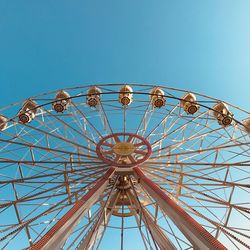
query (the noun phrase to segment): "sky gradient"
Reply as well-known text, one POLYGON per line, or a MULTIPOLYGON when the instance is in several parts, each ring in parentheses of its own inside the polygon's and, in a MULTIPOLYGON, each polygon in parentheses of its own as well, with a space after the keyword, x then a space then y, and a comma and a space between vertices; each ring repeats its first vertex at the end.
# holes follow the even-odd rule
POLYGON ((250 2, 246 0, 234 1, 229 0, 155 1, 151 0, 125 1, 116 0, 98 1, 75 0, 71 1, 59 0, 27 1, 16 1, 0 0, 0 82, 2 89, 0 96, 0 103, 1 107, 36 94, 61 88, 82 85, 89 83, 110 83, 131 82, 156 83, 195 91, 222 99, 249 110, 250 72, 250 2))

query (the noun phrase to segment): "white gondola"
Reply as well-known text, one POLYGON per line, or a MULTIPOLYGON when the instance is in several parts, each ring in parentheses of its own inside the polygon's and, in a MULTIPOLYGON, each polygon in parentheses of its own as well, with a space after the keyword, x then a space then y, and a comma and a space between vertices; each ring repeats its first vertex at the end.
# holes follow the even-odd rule
POLYGON ((7 122, 8 120, 5 116, 1 115, 0 116, 0 131, 2 131, 7 128, 7 122))
POLYGON ((133 89, 128 85, 126 85, 122 87, 119 92, 120 92, 119 95, 119 101, 123 106, 127 106, 131 104, 133 100, 133 89))
POLYGON ((242 121, 244 122, 242 122, 244 126, 244 130, 248 133, 250 134, 250 117, 244 120, 242 121))
POLYGON ((182 99, 180 103, 182 108, 184 109, 187 114, 191 114, 191 115, 196 113, 198 111, 199 107, 199 106, 196 101, 196 96, 192 93, 188 93, 184 95, 181 99, 182 99))
POLYGON ((150 93, 150 97, 152 104, 153 107, 156 108, 160 108, 164 106, 166 101, 165 97, 164 96, 164 91, 160 88, 156 87, 155 89, 154 87, 150 93))
POLYGON ((217 120, 219 124, 224 126, 228 126, 232 123, 233 119, 233 114, 230 112, 228 106, 223 102, 222 102, 215 104, 213 107, 213 114, 214 116, 217 120))
POLYGON ((29 123, 34 119, 37 112, 37 103, 31 99, 28 99, 23 105, 23 106, 19 112, 18 114, 19 122, 20 122, 24 124, 29 123))
POLYGON ((55 97, 55 102, 52 103, 53 108, 56 112, 61 113, 65 111, 68 107, 68 106, 70 103, 70 96, 67 92, 63 91, 61 91, 57 93, 55 97))
POLYGON ((100 102, 101 94, 101 90, 99 88, 95 87, 91 87, 88 91, 87 96, 87 103, 90 107, 94 107, 95 108, 100 102))

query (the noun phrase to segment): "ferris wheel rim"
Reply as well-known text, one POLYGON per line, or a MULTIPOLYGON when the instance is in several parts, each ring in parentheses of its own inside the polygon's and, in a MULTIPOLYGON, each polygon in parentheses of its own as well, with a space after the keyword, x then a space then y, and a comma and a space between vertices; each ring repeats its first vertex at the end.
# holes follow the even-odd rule
MULTIPOLYGON (((191 92, 197 95, 211 99, 216 102, 222 101, 227 104, 248 114, 250 114, 250 111, 248 111, 232 104, 224 100, 210 96, 191 90, 187 90, 180 88, 168 87, 164 84, 162 83, 158 84, 148 83, 131 83, 126 82, 122 83, 95 83, 79 86, 64 88, 62 88, 48 92, 44 92, 38 95, 31 96, 17 102, 16 104, 21 103, 27 100, 27 98, 35 99, 45 95, 57 93, 58 91, 65 90, 83 89, 87 89, 94 86, 104 87, 107 86, 123 86, 127 84, 131 85, 132 86, 141 86, 155 88, 153 87, 158 87, 169 90, 174 90, 179 91, 185 93, 191 92)), ((10 107, 14 105, 16 103, 12 104, 11 104, 6 107, 0 107, 0 111, 4 110, 8 107, 10 107)), ((81 95, 86 97, 86 94, 81 95)), ((50 102, 46 104, 50 104, 53 102, 50 102)))

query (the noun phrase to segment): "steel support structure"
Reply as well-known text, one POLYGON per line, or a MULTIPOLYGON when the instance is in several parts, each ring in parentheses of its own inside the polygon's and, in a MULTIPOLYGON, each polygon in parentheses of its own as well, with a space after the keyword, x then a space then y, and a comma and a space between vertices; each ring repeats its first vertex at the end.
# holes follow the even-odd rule
POLYGON ((84 250, 91 249, 93 245, 99 238, 104 228, 108 223, 111 216, 111 212, 109 211, 104 211, 104 212, 97 220, 92 226, 90 229, 78 245, 76 249, 80 250, 84 250))
POLYGON ((110 218, 112 214, 113 209, 120 194, 119 190, 118 192, 117 190, 116 192, 112 197, 106 206, 104 204, 103 210, 97 220, 89 230, 85 236, 83 238, 78 245, 76 249, 81 250, 86 250, 91 249, 94 244, 99 238, 102 233, 106 228, 107 224, 108 225, 110 218))
POLYGON ((51 228, 44 236, 31 247, 28 249, 33 250, 37 250, 44 249, 42 250, 60 249, 64 244, 69 236, 88 210, 98 199, 101 195, 105 189, 109 181, 109 178, 114 174, 115 170, 114 168, 110 168, 103 176, 99 178, 91 189, 81 199, 77 201, 71 209, 51 228))
POLYGON ((174 245, 167 236, 160 228, 159 226, 153 218, 149 211, 146 209, 141 205, 140 204, 136 197, 138 195, 135 193, 133 194, 131 190, 127 192, 129 199, 131 202, 135 207, 135 211, 140 211, 140 215, 142 220, 144 224, 149 230, 152 236, 152 237, 157 244, 161 250, 176 250, 176 248, 174 245))
POLYGON ((134 172, 136 177, 141 185, 158 204, 164 213, 169 216, 169 217, 191 243, 194 247, 194 249, 211 250, 226 250, 227 248, 215 238, 196 221, 174 201, 164 192, 162 191, 160 187, 151 180, 145 176, 139 167, 134 167, 134 172))

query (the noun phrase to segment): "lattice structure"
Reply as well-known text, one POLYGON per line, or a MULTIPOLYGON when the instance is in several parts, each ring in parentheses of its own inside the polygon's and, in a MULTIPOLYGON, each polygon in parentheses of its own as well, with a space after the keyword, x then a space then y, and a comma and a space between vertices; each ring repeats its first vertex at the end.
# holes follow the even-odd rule
POLYGON ((0 109, 0 249, 106 249, 107 243, 110 249, 131 249, 131 241, 136 249, 250 249, 250 223, 249 219, 250 207, 249 181, 250 177, 250 113, 223 101, 196 93, 157 85, 135 84, 101 84, 60 90, 36 96, 0 109))

